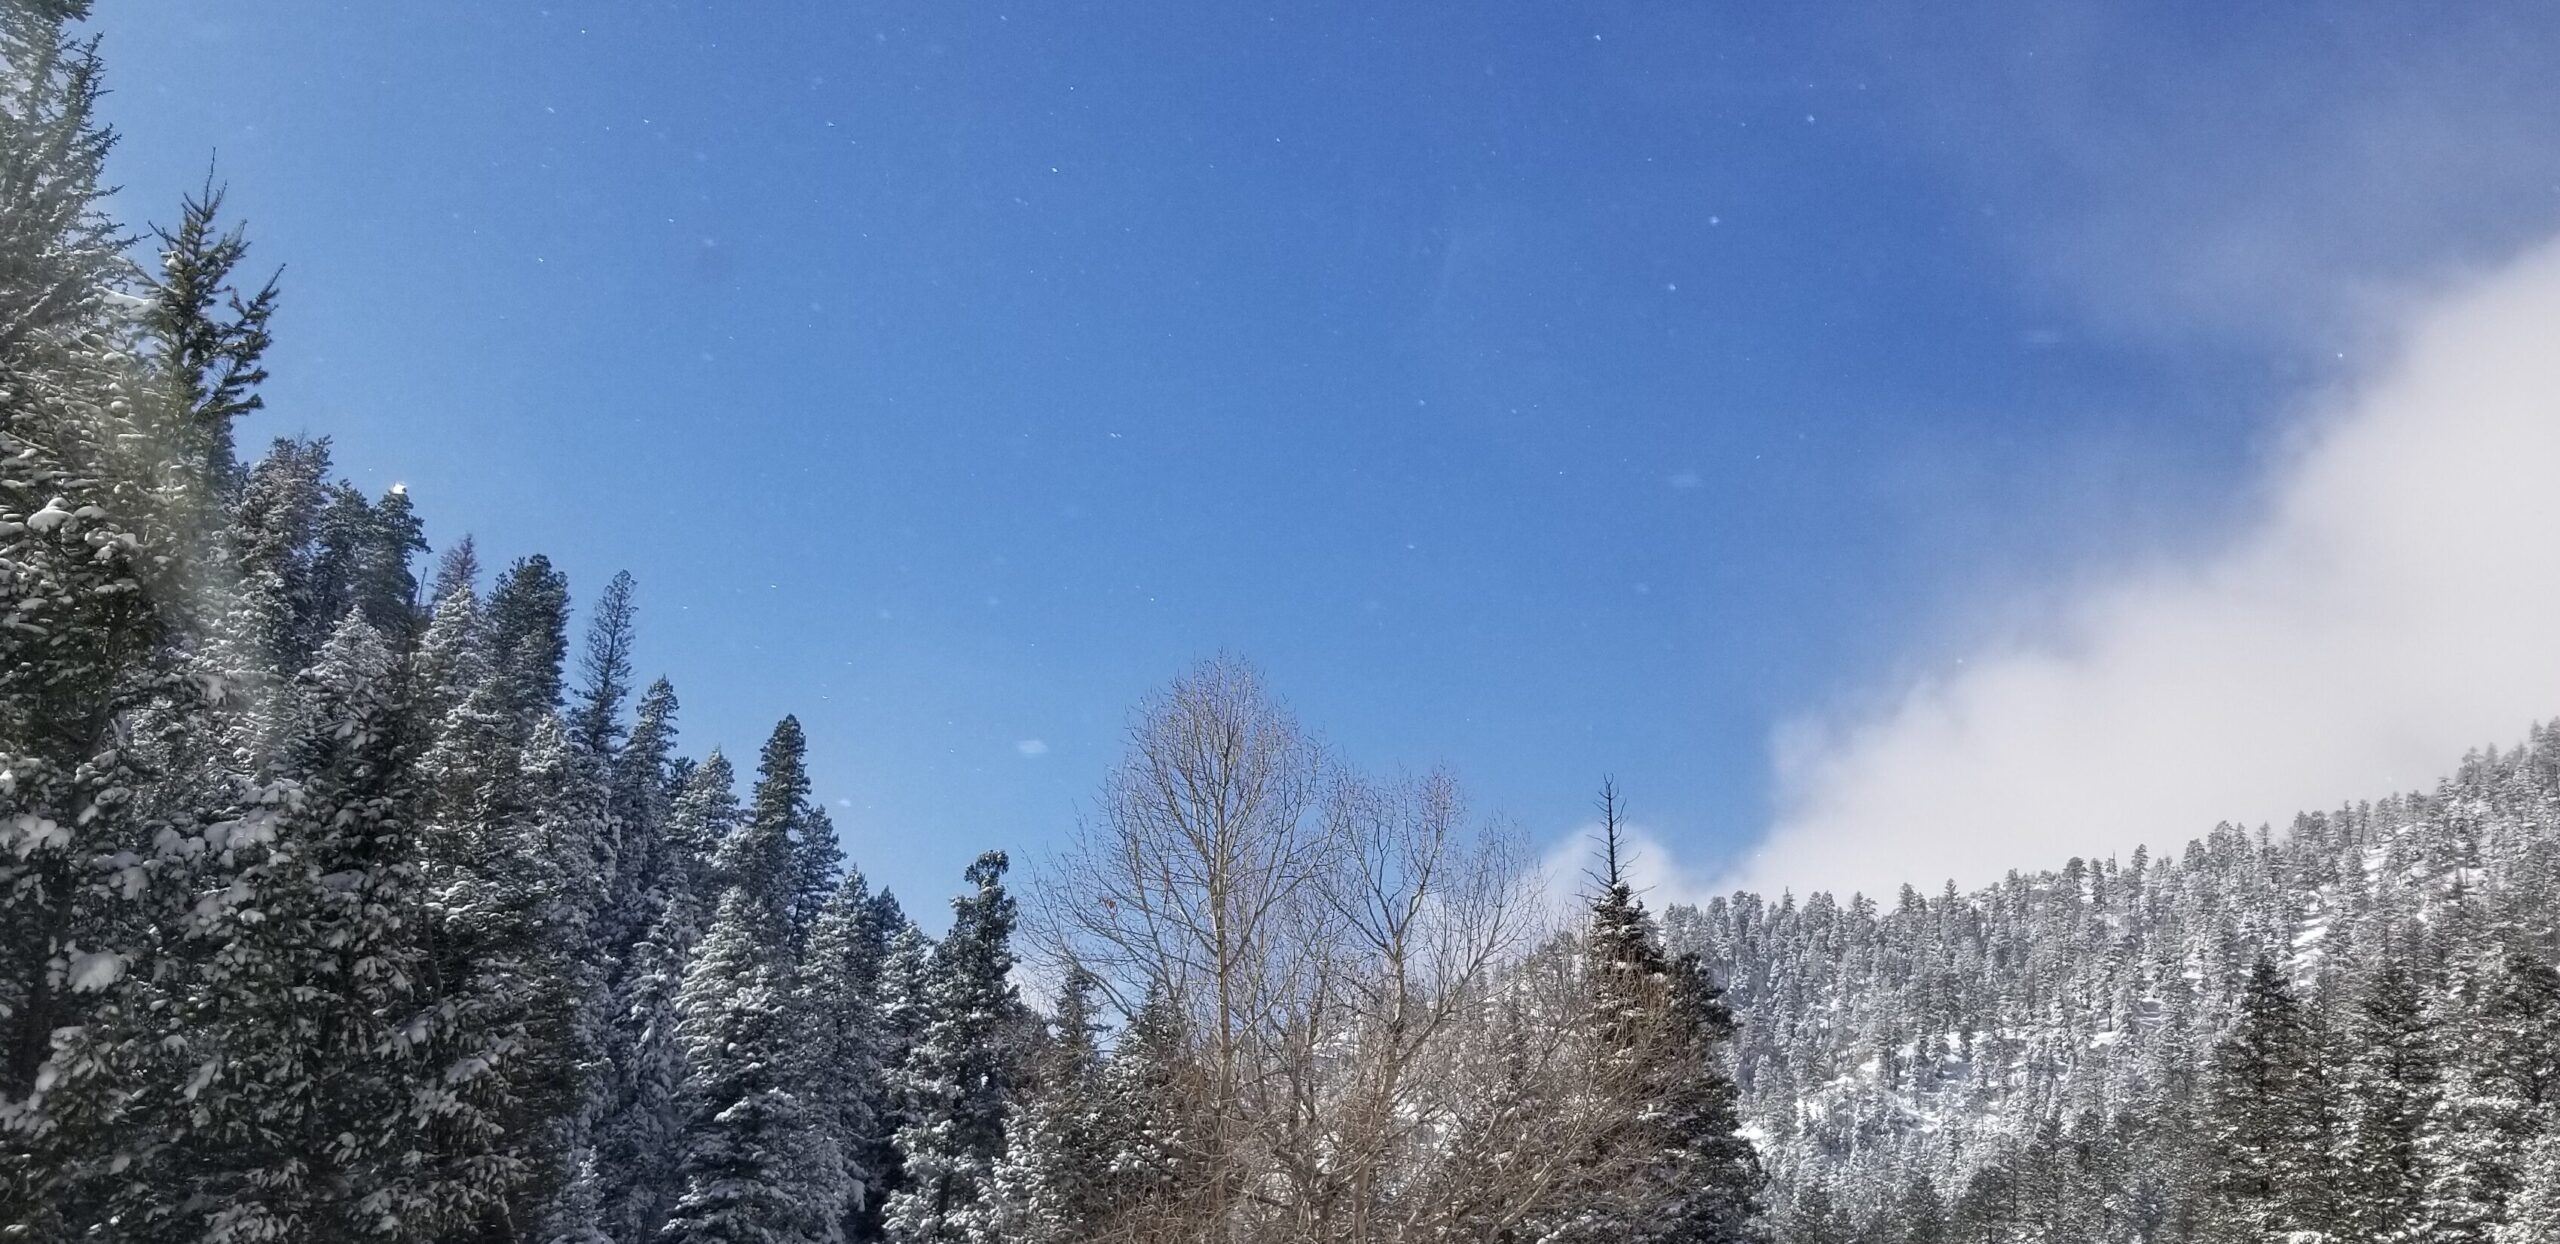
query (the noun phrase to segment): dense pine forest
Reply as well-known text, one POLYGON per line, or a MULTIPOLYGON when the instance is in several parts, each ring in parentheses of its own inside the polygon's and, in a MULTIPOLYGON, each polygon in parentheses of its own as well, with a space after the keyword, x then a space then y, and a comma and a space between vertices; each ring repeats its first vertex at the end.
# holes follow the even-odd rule
POLYGON ((1377 776, 1338 756, 1238 659, 1205 660, 1131 710, 1126 749, 1068 847, 1020 870, 991 850, 959 877, 938 937, 865 879, 809 790, 809 738, 785 715, 753 760, 684 751, 676 689, 634 667, 647 593, 627 575, 594 588, 573 642, 571 584, 542 556, 488 568, 396 488, 373 497, 336 478, 326 440, 283 438, 252 454, 279 291, 211 183, 154 227, 109 194, 101 60, 78 0, 0 0, 0 1240, 457 1242, 496 1244, 1291 1242, 1951 1244, 1956 1241, 2560 1244, 2560 729, 2469 759, 2439 789, 2301 818, 2280 836, 2222 826, 2175 857, 2073 862, 1974 892, 1905 890, 1894 900, 1735 896, 1654 913, 1629 881, 1613 787, 1578 901, 1559 902, 1535 855, 1443 774, 1377 776))
POLYGON ((1706 961, 1740 1019, 1732 1061, 1754 1134, 1783 1194, 1774 1217, 1787 1241, 2444 1241, 2543 1244, 2560 1238, 2560 728, 2543 727, 2520 749, 2477 753, 2437 789, 2300 817, 2282 837, 2223 825, 2175 858, 2079 861, 1970 893, 1903 891, 1888 908, 1868 899, 1734 897, 1665 913, 1669 943, 1706 961))

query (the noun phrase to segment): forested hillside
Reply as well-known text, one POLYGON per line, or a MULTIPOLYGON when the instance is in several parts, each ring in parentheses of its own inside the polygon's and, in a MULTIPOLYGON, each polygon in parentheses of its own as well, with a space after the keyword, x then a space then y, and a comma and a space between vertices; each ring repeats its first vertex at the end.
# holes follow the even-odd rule
POLYGON ((484 569, 468 537, 439 539, 401 488, 372 497, 335 478, 326 440, 278 439, 261 455, 234 454, 239 427, 259 415, 278 293, 211 186, 138 240, 107 213, 100 61, 69 0, 0 0, 0 1240, 439 1242, 552 1244, 1086 1241, 1733 1240, 1749 1235, 1762 1179, 1720 1061, 1730 1022, 1698 963, 1673 960, 1613 863, 1598 866, 1587 906, 1556 921, 1517 842, 1473 818, 1445 775, 1380 780, 1334 757, 1236 660, 1204 662, 1140 706, 1096 818, 1022 909, 1001 851, 977 858, 935 939, 849 865, 807 778, 808 739, 784 716, 752 766, 682 750, 676 692, 634 670, 642 589, 625 575, 596 591, 573 653, 571 585, 543 556, 484 569), (1058 997, 1045 1014, 1019 992, 1024 958, 1058 997))
POLYGON ((2478 753, 2436 789, 2301 817, 2280 837, 2223 825, 2173 858, 2070 862, 1972 893, 1904 891, 1890 903, 1737 896, 1666 914, 1672 945, 1700 953, 1724 982, 1741 1030, 1733 1055, 1749 1120, 1782 1190, 1781 1238, 1805 1241, 2181 1240, 2488 1241, 2535 1244, 2560 1236, 2560 730, 2542 728, 2520 749, 2478 753))
POLYGON ((1983 889, 1865 898, 1733 896, 1652 916, 1626 877, 1614 787, 1604 786, 1588 886, 1560 911, 1533 851, 1443 774, 1370 774, 1329 748, 1239 659, 1201 661, 1143 702, 1073 841, 1033 871, 989 850, 965 871, 938 938, 867 882, 809 790, 810 739, 784 715, 753 761, 685 750, 675 689, 637 668, 646 589, 623 575, 593 590, 575 643, 571 583, 541 555, 490 568, 399 487, 373 497, 336 478, 328 441, 285 437, 251 453, 281 292, 210 184, 155 230, 110 215, 100 60, 75 0, 0 0, 0 1241, 905 1244, 1519 1244, 2560 1243, 2560 728, 2469 759, 2436 790, 2303 817, 2281 834, 2223 826, 2174 857, 2079 861, 1983 889))

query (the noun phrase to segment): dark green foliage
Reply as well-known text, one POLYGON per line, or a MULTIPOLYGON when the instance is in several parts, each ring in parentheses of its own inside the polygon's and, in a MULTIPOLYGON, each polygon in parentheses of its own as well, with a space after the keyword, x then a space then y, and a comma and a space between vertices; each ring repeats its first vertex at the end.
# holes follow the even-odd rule
POLYGON ((625 571, 611 579, 593 606, 580 665, 581 683, 569 723, 570 740, 582 753, 601 759, 611 758, 623 737, 620 711, 630 691, 636 612, 634 579, 625 571))
POLYGON ((232 448, 231 420, 264 407, 256 388, 268 377, 262 359, 273 341, 267 327, 279 297, 275 276, 246 295, 233 281, 233 271, 250 249, 239 227, 221 230, 216 223, 226 192, 209 178, 202 192, 184 199, 177 227, 153 231, 160 245, 160 274, 152 282, 143 324, 158 345, 160 365, 174 387, 186 418, 187 439, 180 452, 199 466, 216 493, 230 488, 236 468, 232 448))
POLYGON ((488 646, 502 706, 517 724, 517 739, 523 739, 537 718, 560 706, 570 600, 566 580, 543 555, 537 554, 519 560, 498 578, 487 607, 488 646))

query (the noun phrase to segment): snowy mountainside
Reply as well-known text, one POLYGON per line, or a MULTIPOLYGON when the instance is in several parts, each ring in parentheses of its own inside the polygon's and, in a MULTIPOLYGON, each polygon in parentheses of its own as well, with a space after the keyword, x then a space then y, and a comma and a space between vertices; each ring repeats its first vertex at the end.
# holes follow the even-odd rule
POLYGON ((1665 913, 1673 948, 1698 954, 1724 984, 1740 1031, 1731 1053, 1749 1127, 1762 1148, 1781 1205, 1815 1193, 1850 1214, 1880 1212, 1919 1176, 1952 1201, 1987 1167, 2043 1139, 2196 1115, 2215 1045, 2230 1031, 2254 962, 2270 958, 2319 1011, 2339 1012, 2386 960, 2401 962, 2442 990, 2471 962, 2506 947, 2552 959, 2560 885, 2560 728, 2540 727, 2520 750, 2475 753, 2435 789, 2300 816, 2284 834, 2221 825, 2174 857, 2081 860, 1972 891, 1905 889, 1892 899, 1736 895, 1665 913))

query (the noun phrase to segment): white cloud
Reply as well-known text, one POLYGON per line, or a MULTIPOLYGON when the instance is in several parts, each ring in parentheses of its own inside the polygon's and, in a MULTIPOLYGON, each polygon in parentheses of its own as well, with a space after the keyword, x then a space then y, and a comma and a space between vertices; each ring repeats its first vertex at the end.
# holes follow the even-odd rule
POLYGON ((2560 713, 2560 247, 2548 247, 2410 318, 2397 356, 2303 425, 2300 442, 2269 471, 2259 517, 2228 543, 2190 562, 2146 564, 2099 577, 2074 593, 2034 641, 1995 647, 1913 683, 1872 713, 1794 722, 1779 737, 1780 814, 1770 837, 1726 882, 1766 891, 1787 886, 1892 895, 1901 883, 1976 882, 2081 856, 2178 846, 2223 819, 2283 826, 2293 812, 2428 784, 2474 745, 2515 742, 2530 721, 2560 713))
POLYGON ((1019 755, 1025 758, 1036 758, 1046 755, 1049 749, 1044 740, 1037 738, 1019 740, 1015 745, 1015 749, 1019 755))
MULTIPOLYGON (((1622 867, 1648 909, 1658 914, 1671 905, 1700 903, 1711 892, 1704 879, 1684 869, 1659 836, 1642 827, 1621 825, 1622 867)), ((1597 865, 1600 825, 1593 822, 1576 827, 1572 832, 1554 843, 1540 860, 1539 870, 1548 899, 1560 911, 1576 910, 1589 899, 1595 888, 1591 875, 1597 865)))

